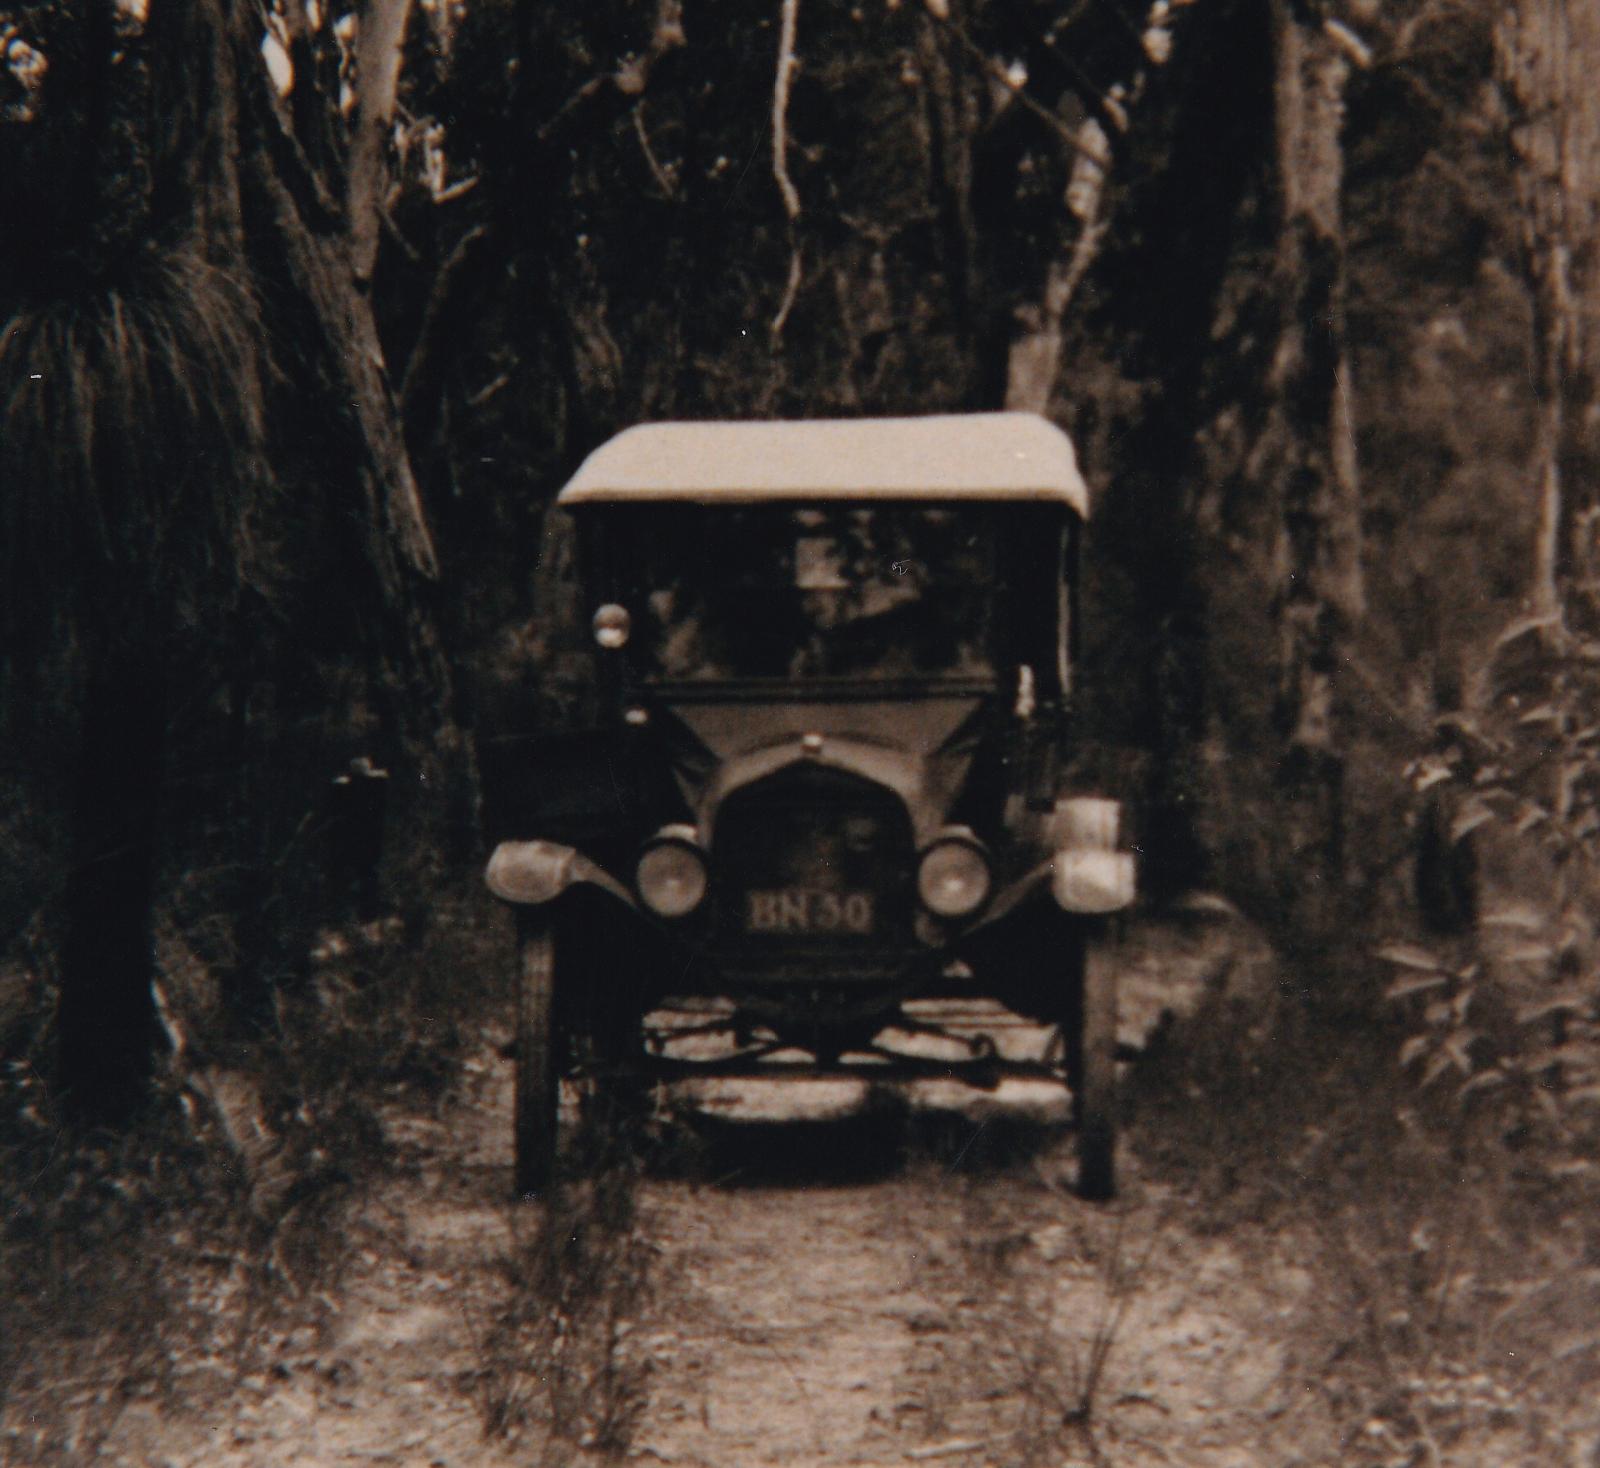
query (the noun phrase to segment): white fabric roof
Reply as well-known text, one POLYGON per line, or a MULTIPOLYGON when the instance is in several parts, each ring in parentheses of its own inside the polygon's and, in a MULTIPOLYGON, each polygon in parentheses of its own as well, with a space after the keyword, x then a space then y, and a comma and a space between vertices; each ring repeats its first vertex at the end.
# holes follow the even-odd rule
POLYGON ((592 452, 558 497, 561 504, 682 501, 701 503, 806 499, 1004 500, 1064 502, 1087 516, 1088 494, 1068 436, 1041 416, 1015 412, 878 419, 657 423, 631 427, 592 452))

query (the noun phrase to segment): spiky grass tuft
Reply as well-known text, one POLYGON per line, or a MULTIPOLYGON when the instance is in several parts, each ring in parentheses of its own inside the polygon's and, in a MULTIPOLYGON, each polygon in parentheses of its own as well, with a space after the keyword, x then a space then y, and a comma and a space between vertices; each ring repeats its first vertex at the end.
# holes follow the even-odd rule
POLYGON ((263 574, 262 510, 267 484, 265 391, 269 373, 259 309, 249 284, 188 245, 143 252, 112 279, 82 291, 21 305, 0 330, 0 545, 8 594, 0 608, 12 648, 32 646, 83 620, 161 638, 188 630, 263 574))

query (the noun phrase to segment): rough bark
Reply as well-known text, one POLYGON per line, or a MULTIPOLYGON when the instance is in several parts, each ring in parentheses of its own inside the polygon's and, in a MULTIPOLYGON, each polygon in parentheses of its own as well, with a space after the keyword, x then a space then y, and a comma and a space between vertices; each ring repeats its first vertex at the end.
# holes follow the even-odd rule
POLYGON ((254 297, 244 282, 231 50, 215 4, 152 4, 145 33, 133 47, 108 4, 89 7, 79 37, 92 86, 81 118, 67 109, 37 125, 77 139, 83 157, 101 161, 79 172, 81 218, 71 236, 77 267, 57 274, 49 263, 10 282, 31 296, 9 325, 63 345, 58 363, 37 363, 76 406, 72 434, 39 402, 32 424, 14 421, 3 450, 7 486, 34 529, 36 596, 55 611, 43 633, 69 650, 30 649, 72 672, 46 695, 70 703, 79 743, 73 758, 59 955, 59 1076, 71 1109, 88 1122, 115 1124, 129 1116, 148 1080, 155 1036, 153 918, 169 739, 167 688, 183 652, 193 655, 195 611, 228 601, 245 564, 262 463, 262 366, 254 297), (64 500, 72 535, 47 533, 64 500), (115 255, 135 264, 123 277, 99 267, 115 255))
POLYGON ((1600 85, 1600 7, 1587 0, 1513 0, 1503 11, 1496 38, 1498 70, 1511 113, 1526 274, 1534 308, 1534 386, 1539 402, 1532 476, 1539 507, 1531 595, 1535 613, 1548 616, 1567 606, 1572 592, 1581 592, 1592 617, 1600 589, 1600 487, 1594 482, 1600 465, 1600 85))
POLYGON ((139 1104, 149 1077, 156 1027, 152 988, 154 961, 152 908, 161 781, 166 743, 165 682, 159 660, 129 658, 123 650, 102 647, 85 689, 71 819, 70 865, 64 897, 64 926, 59 955, 61 987, 58 1013, 59 1081, 70 1110, 83 1122, 114 1125, 124 1122, 139 1104))
POLYGON ((1064 205, 1073 222, 1062 231, 1059 249, 1048 262, 1040 298, 1021 307, 1017 313, 1016 332, 1007 356, 1006 408, 1047 414, 1059 378, 1066 317, 1073 300, 1098 253, 1107 228, 1103 213, 1106 170, 1111 162, 1107 136, 1096 121, 1089 119, 1078 129, 1076 155, 1064 205))
POLYGON ((369 0, 360 13, 356 50, 356 114, 347 175, 346 207, 352 268, 357 284, 363 290, 370 288, 389 183, 387 151, 397 100, 404 37, 411 7, 410 0, 369 0))
MULTIPOLYGON (((435 563, 366 284, 387 175, 385 120, 393 113, 395 77, 384 54, 368 64, 381 89, 371 100, 367 148, 355 170, 315 169, 261 63, 259 10, 238 0, 153 0, 138 54, 147 61, 151 105, 122 108, 117 120, 149 178, 141 212, 116 243, 154 261, 178 261, 211 297, 200 303, 170 296, 174 267, 123 287, 140 330, 122 365, 113 353, 88 358, 95 377, 78 394, 94 410, 84 471, 95 483, 90 502, 116 508, 101 565, 65 566, 51 589, 65 599, 85 587, 73 632, 86 660, 61 944, 60 1066, 63 1085, 84 1118, 114 1123, 130 1109, 148 1076, 153 1029, 151 938, 158 836, 169 809, 160 792, 167 752, 166 677, 181 678, 175 630, 221 622, 240 586, 215 564, 245 563, 266 466, 267 330, 313 366, 302 381, 279 376, 270 391, 304 413, 290 416, 297 432, 316 420, 317 467, 342 508, 327 519, 350 532, 351 594, 371 642, 348 652, 371 659, 407 755, 410 831, 433 857, 470 833, 474 790, 471 757, 452 720, 450 675, 425 597, 435 563), (165 373, 169 352, 188 355, 166 377, 148 370, 152 355, 165 373), (192 471, 194 462, 229 476, 220 487, 192 471), (203 396, 182 390, 190 377, 207 385, 203 396), (360 209, 360 231, 339 200, 360 209), (191 477, 216 491, 204 500, 191 477)), ((97 8, 84 31, 88 43, 110 46, 104 12, 97 8)), ((231 999, 264 1012, 262 987, 237 982, 231 999)), ((302 452, 293 441, 273 443, 279 470, 302 452)), ((326 523, 312 506, 290 508, 301 524, 326 523)), ((85 113, 90 127, 108 127, 104 104, 85 113)), ((300 106, 301 118, 323 117, 336 103, 323 94, 321 114, 300 106)), ((318 90, 311 69, 297 78, 303 94, 318 90)), ((244 967, 259 970, 266 946, 259 942, 244 967)), ((184 656, 205 652, 185 629, 184 656)))
POLYGON ((262 232, 253 242, 257 261, 274 260, 283 275, 316 374, 307 411, 320 416, 341 457, 333 472, 352 493, 353 564, 363 583, 355 592, 367 600, 374 658, 391 720, 412 769, 398 811, 401 825, 427 849, 464 850, 475 822, 473 761, 453 713, 452 680, 426 591, 437 575, 437 561, 367 285, 388 176, 385 120, 392 117, 399 45, 407 4, 383 0, 367 10, 368 79, 377 89, 361 119, 343 175, 348 181, 344 209, 330 208, 342 170, 314 171, 295 131, 295 122, 255 65, 249 18, 233 26, 239 75, 253 79, 246 92, 240 147, 245 192, 262 232))
POLYGON ((1277 520, 1274 615, 1278 638, 1275 719, 1280 751, 1277 776, 1279 834, 1273 856, 1283 930, 1311 948, 1325 947, 1339 930, 1344 878, 1344 750, 1338 709, 1343 648, 1363 608, 1359 498, 1353 430, 1351 371, 1344 338, 1345 255, 1342 220, 1344 90, 1350 63, 1343 47, 1284 0, 1273 11, 1275 71, 1275 168, 1279 210, 1278 239, 1270 288, 1273 339, 1261 426, 1251 457, 1249 476, 1263 488, 1277 520))

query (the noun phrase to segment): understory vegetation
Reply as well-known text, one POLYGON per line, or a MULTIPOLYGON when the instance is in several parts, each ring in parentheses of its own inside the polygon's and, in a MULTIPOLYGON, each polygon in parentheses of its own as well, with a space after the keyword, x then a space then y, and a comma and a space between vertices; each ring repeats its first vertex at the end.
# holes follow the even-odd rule
MULTIPOLYGON (((1181 1225, 1206 1236, 1285 1244, 1305 1279, 1293 1311, 1293 1347, 1286 1367, 1309 1429, 1307 1462, 1471 1463, 1556 1461, 1598 1430, 1588 1389, 1600 1350, 1594 1225, 1598 1180, 1555 1105, 1534 1102, 1540 1125, 1525 1125, 1524 1098, 1489 1101, 1452 1062, 1455 1083, 1420 1084, 1421 1040, 1436 1046, 1442 1017, 1423 1015, 1412 983, 1423 950, 1398 943, 1386 951, 1405 960, 1394 1012, 1379 1020, 1347 1015, 1297 1020, 1264 1042, 1238 1044, 1241 1031, 1186 1025, 1132 1079, 1129 1098, 1141 1160, 1181 1199, 1181 1225)), ((1499 1032, 1508 1048, 1526 1044, 1510 1021, 1499 1032)))
MULTIPOLYGON (((273 1332, 314 1327, 347 1262, 341 1226, 394 1164, 385 1108, 443 1108, 511 975, 507 933, 477 879, 507 750, 529 732, 582 730, 590 699, 569 532, 549 507, 571 470, 614 431, 644 420, 1032 410, 1071 432, 1091 493, 1072 780, 1136 812, 1147 917, 1189 923, 1196 891, 1264 936, 1266 986, 1231 976, 1128 1077, 1132 1151, 1172 1230, 1294 1239, 1307 1277, 1288 1366, 1310 1401, 1308 1462, 1546 1461, 1600 1433, 1583 1399, 1600 1359, 1600 287, 1600 10, 1589 0, 734 0, 600 2, 0 0, 0 168, 14 220, 0 240, 0 1443, 19 1463, 85 1462, 127 1404, 252 1375, 273 1332)), ((622 1451, 647 1393, 627 1326, 652 1297, 648 1218, 636 1211, 637 1159, 607 1157, 513 1224, 474 1398, 497 1444, 622 1451)), ((1103 1271, 1103 1324, 1073 1346, 1037 1300, 1007 1368, 1037 1382, 1029 1451, 1105 1454, 1097 1416, 1142 1265, 1102 1238, 1078 1251, 1103 1271)))
POLYGON ((65 1465, 87 1461, 130 1402, 223 1400, 238 1383, 267 1369, 287 1335, 316 1330, 335 1310, 367 1196, 397 1165, 382 1119, 401 1098, 408 1112, 440 1108, 459 1073, 464 1021, 474 1021, 504 992, 508 942, 488 902, 464 885, 443 893, 429 939, 409 945, 395 923, 326 928, 305 988, 280 995, 270 1026, 245 1044, 226 1022, 213 979, 171 931, 163 946, 162 1020, 169 1043, 148 1104, 132 1128, 82 1130, 61 1114, 47 1082, 49 995, 30 994, 15 970, 5 977, 6 1068, 0 1173, 6 1232, 0 1263, 0 1453, 8 1463, 65 1465))
POLYGON ((647 1402, 650 1361, 641 1344, 652 1300, 655 1246, 637 1197, 638 1164, 618 1138, 591 1131, 578 1144, 588 1154, 584 1176, 564 1178, 551 1190, 540 1209, 514 1208, 510 1221, 511 1246, 499 1262, 501 1286, 483 1341, 479 1393, 485 1433, 527 1446, 537 1462, 555 1465, 579 1448, 613 1461, 626 1455, 647 1402))

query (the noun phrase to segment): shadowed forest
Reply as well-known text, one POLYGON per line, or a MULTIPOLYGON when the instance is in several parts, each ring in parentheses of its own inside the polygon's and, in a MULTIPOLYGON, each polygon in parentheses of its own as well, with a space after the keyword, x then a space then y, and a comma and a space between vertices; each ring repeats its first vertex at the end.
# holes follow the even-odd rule
MULTIPOLYGON (((255 1377, 268 1334, 306 1328, 355 1264, 340 1223, 400 1175, 390 1114, 403 1096, 441 1116, 474 1085, 510 990, 509 921, 481 887, 507 740, 585 724, 589 649, 555 493, 596 445, 641 421, 1037 411, 1070 433, 1090 489, 1078 759, 1138 813, 1143 933, 1233 931, 1204 1002, 1163 1029, 1127 1080, 1131 1147, 1189 1249, 1259 1224, 1293 1241, 1318 1303, 1295 1348, 1322 1405, 1293 1462, 1578 1462, 1600 1435, 1588 1383, 1600 1356, 1600 10, 1589 0, 346 0, 36 0, 0 14, 0 1198, 0 1456, 23 1464, 88 1462, 128 1401, 163 1398, 195 1352, 255 1377), (198 1280, 222 1258, 230 1285, 205 1305, 198 1280)), ((610 1158, 598 1184, 516 1235, 524 1256, 468 1388, 487 1438, 538 1463, 626 1453, 646 1389, 617 1329, 649 1293, 630 1169, 610 1158), (585 1325, 615 1410, 598 1426, 569 1403, 535 1411, 505 1383, 542 1350, 549 1308, 585 1325), (621 1282, 599 1301, 571 1295, 575 1268, 621 1282)), ((1016 1440, 1101 1463, 1147 1461, 1098 1430, 1082 1370, 1016 1440)), ((996 1300, 1028 1283, 991 1258, 996 1300)), ((1290 1462, 1241 1438, 1239 1462, 1290 1462)))

